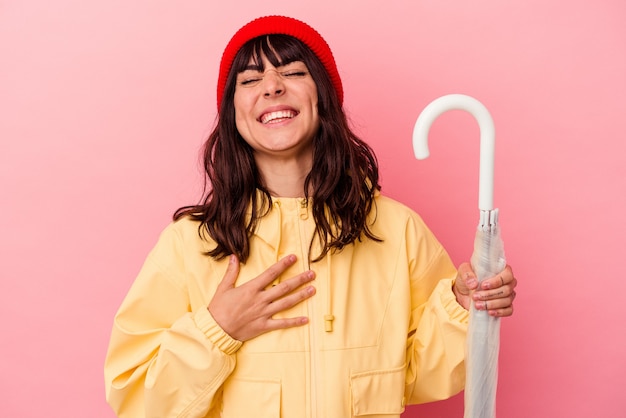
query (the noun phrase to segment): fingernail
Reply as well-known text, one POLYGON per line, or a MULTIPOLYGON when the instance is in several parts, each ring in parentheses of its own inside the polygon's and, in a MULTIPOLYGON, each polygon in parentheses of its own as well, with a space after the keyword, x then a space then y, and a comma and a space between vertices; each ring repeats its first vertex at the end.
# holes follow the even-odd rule
POLYGON ((296 259, 295 255, 289 255, 288 257, 288 261, 292 263, 296 261, 296 259))
POLYGON ((477 285, 477 280, 474 278, 469 278, 468 280, 467 278, 466 284, 468 287, 473 288, 477 285))

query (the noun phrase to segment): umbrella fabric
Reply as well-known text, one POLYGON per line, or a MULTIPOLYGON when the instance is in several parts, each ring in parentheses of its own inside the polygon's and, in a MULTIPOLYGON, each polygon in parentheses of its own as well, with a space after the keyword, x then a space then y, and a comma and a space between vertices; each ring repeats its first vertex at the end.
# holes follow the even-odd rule
MULTIPOLYGON (((466 357, 467 361, 466 368, 465 411, 464 418, 494 418, 497 382, 497 374, 500 328, 500 319, 489 316, 486 310, 476 310, 473 303, 470 310, 466 357)), ((480 220, 475 239, 471 263, 479 282, 495 275, 502 271, 506 265, 503 245, 498 224, 498 209, 480 211, 480 220)))

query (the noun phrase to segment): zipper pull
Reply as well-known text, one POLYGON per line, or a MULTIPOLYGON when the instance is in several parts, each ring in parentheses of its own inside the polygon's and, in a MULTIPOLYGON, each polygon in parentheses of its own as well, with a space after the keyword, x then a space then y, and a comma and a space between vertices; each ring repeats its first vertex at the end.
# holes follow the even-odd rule
POLYGON ((308 219, 308 200, 309 199, 305 198, 300 201, 300 218, 304 220, 308 219))

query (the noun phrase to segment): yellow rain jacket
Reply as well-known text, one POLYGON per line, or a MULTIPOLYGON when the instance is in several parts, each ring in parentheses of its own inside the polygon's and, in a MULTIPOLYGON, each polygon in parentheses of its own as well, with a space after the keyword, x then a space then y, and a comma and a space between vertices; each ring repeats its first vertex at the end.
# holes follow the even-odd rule
MULTIPOLYGON (((408 403, 421 403, 450 397, 464 388, 464 352, 468 312, 458 304, 451 289, 456 271, 446 252, 415 212, 391 199, 377 195, 372 213, 373 232, 383 243, 365 239, 308 266, 308 250, 315 226, 311 210, 304 199, 275 198, 271 212, 263 218, 251 240, 251 254, 246 264, 242 264, 237 285, 253 279, 286 254, 296 254, 299 260, 282 276, 287 278, 310 268, 316 272, 316 296, 283 313, 284 317, 308 316, 309 325, 270 332, 243 343, 233 339, 216 324, 207 307, 227 267, 228 258, 219 261, 202 254, 214 246, 198 236, 198 223, 185 218, 166 227, 116 314, 105 365, 106 397, 120 417, 155 417, 294 418, 399 417, 408 403)), ((313 245, 313 256, 319 255, 319 246, 313 245)))

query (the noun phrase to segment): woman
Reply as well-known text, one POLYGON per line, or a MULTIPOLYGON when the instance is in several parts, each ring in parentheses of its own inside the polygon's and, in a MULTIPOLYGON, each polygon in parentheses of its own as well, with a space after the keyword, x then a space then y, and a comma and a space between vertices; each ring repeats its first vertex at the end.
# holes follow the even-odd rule
POLYGON ((446 398, 462 390, 464 382, 464 349, 470 300, 494 316, 511 316, 516 283, 510 268, 485 282, 480 290, 467 263, 456 270, 442 247, 415 212, 379 193, 378 168, 373 151, 350 130, 342 109, 343 90, 331 51, 320 35, 305 23, 284 16, 267 16, 248 23, 230 41, 222 57, 217 92, 219 119, 204 148, 205 168, 209 185, 201 204, 177 210, 174 222, 164 230, 116 315, 105 366, 108 400, 120 417, 299 417, 400 416, 406 404, 446 398))

